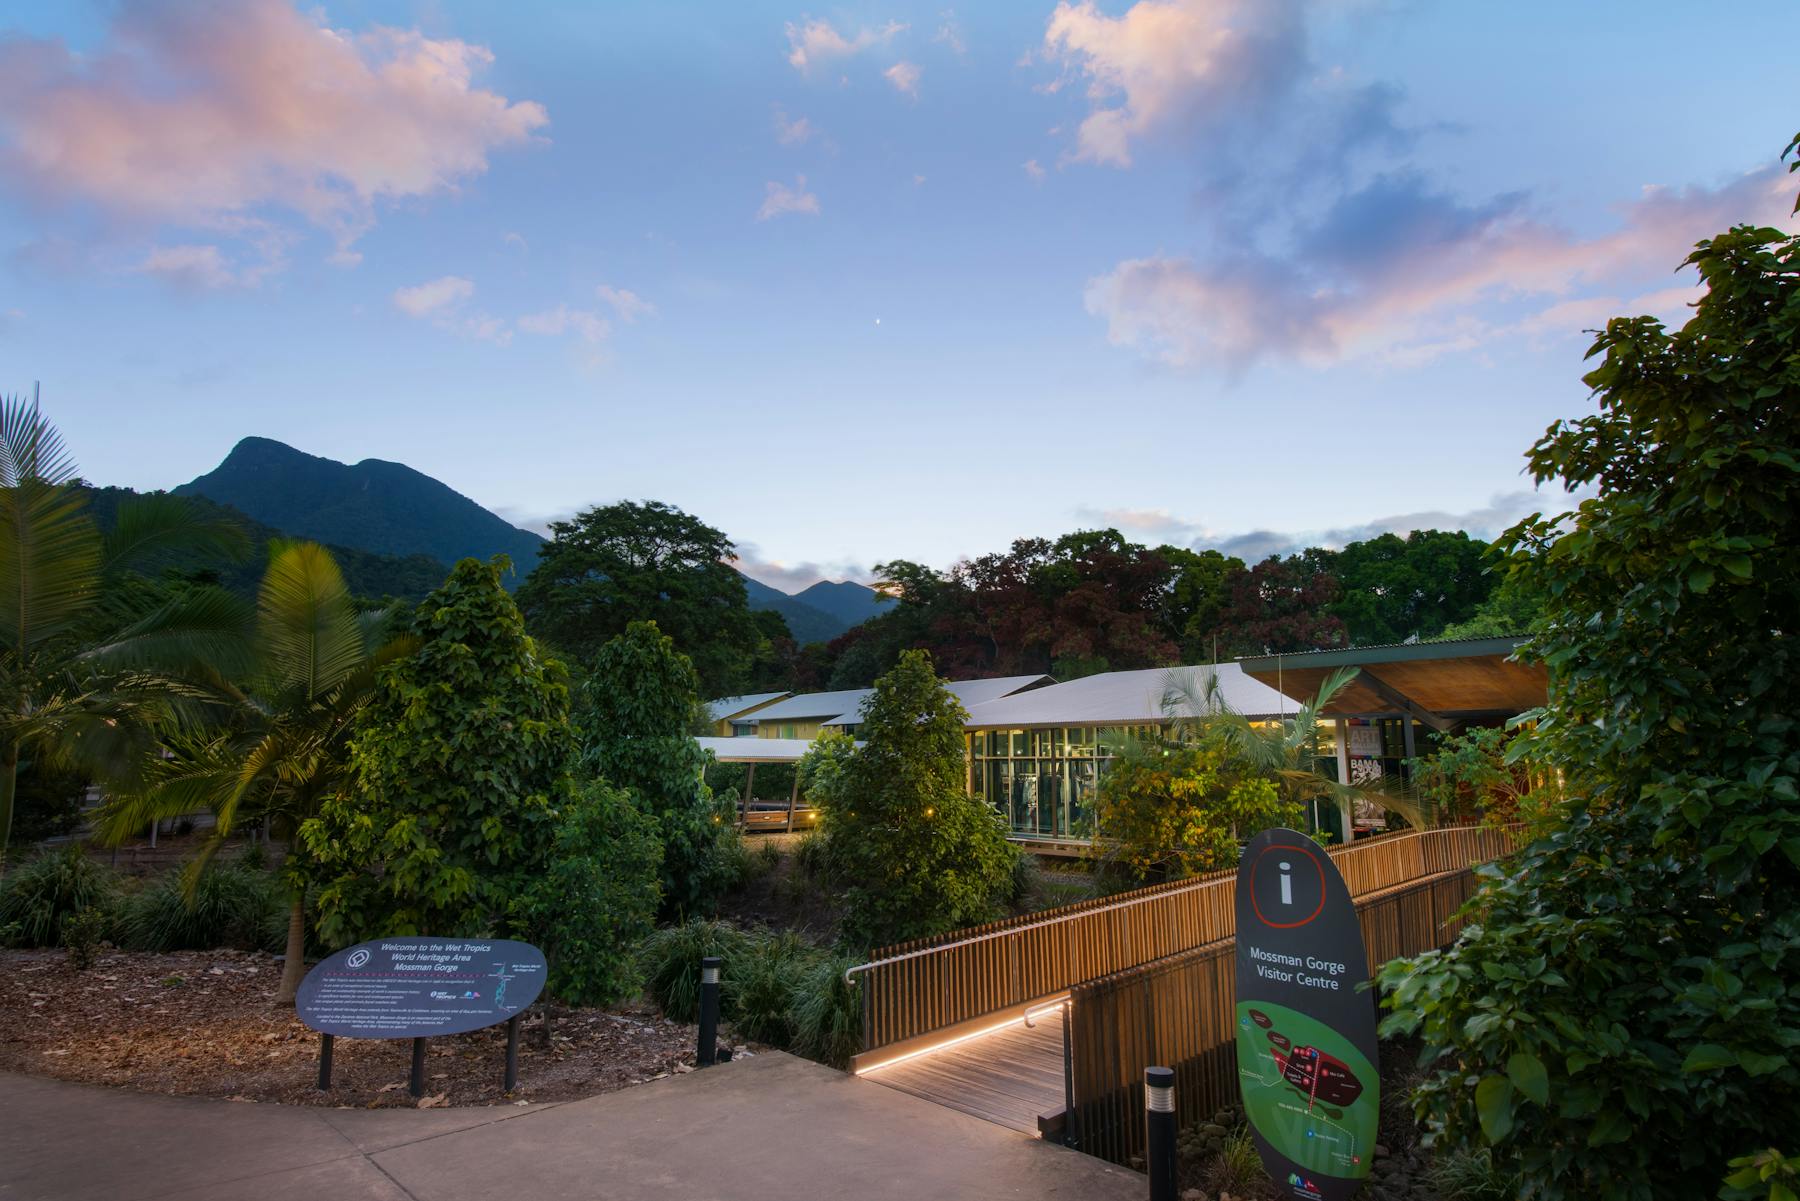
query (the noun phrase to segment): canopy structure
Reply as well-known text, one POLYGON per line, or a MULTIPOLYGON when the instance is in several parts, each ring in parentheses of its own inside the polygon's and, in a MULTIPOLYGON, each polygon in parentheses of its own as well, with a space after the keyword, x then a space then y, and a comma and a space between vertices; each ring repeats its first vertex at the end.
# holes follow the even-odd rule
POLYGON ((1354 666, 1358 673, 1321 711, 1333 718, 1408 717, 1443 733, 1470 722, 1483 723, 1510 718, 1545 703, 1548 674, 1542 665, 1511 659, 1513 652, 1526 641, 1522 636, 1387 645, 1240 658, 1239 663, 1245 673, 1298 702, 1310 701, 1333 671, 1354 666))

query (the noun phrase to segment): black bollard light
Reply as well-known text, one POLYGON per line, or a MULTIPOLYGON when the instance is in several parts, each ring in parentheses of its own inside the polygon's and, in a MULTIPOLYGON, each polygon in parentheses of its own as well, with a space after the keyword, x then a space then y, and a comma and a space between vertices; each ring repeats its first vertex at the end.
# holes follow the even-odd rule
POLYGON ((1176 1154, 1177 1132, 1174 1089, 1174 1072, 1168 1067, 1147 1067, 1145 1071, 1145 1097, 1147 1132, 1146 1164, 1149 1180, 1149 1201, 1176 1201, 1176 1154))
POLYGON ((701 981, 697 1067, 713 1065, 717 1056, 717 1025, 719 1014, 721 958, 707 957, 701 960, 701 981))

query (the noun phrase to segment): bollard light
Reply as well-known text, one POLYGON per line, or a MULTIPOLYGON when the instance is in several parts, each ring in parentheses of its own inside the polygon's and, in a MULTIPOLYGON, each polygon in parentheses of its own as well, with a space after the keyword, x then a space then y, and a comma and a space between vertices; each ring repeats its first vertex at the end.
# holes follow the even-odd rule
POLYGON ((1154 1066, 1145 1068, 1145 1096, 1147 1136, 1146 1162, 1150 1201, 1176 1201, 1176 1131, 1174 1073, 1169 1067, 1154 1066))
POLYGON ((704 957, 701 962, 701 980, 697 1067, 711 1066, 717 1060, 717 1024, 719 1015, 721 958, 717 957, 704 957))

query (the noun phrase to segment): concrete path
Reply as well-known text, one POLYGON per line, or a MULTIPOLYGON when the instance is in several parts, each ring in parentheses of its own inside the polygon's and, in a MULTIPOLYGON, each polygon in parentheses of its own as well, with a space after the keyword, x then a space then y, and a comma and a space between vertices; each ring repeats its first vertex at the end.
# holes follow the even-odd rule
POLYGON ((1024 1198, 1138 1199, 1147 1194, 1143 1177, 949 1109, 776 1052, 578 1102, 515 1107, 416 1111, 292 1107, 146 1095, 0 1073, 0 1197, 7 1201, 198 1199, 202 1201, 356 1201, 674 1201, 798 1201, 1024 1198))

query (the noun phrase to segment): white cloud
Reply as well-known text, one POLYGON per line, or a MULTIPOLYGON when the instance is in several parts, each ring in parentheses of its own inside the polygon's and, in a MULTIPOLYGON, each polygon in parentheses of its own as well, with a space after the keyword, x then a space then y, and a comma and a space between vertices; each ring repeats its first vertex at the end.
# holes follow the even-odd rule
POLYGON ((777 181, 768 181, 765 186, 765 197, 755 217, 760 222, 788 213, 801 213, 817 215, 821 210, 817 196, 805 190, 806 181, 804 176, 797 176, 795 186, 791 188, 777 181))
POLYGON ((884 71, 883 75, 897 91, 914 98, 918 96, 918 86, 922 71, 918 66, 907 61, 902 60, 884 71))
POLYGON ((847 561, 830 562, 792 561, 765 558, 756 543, 739 542, 734 548, 735 557, 730 563, 745 575, 791 595, 822 581, 853 581, 871 585, 875 579, 865 565, 847 561))
POLYGON ((394 305, 410 316, 420 318, 454 307, 473 296, 475 287, 471 280, 456 276, 445 276, 419 285, 397 289, 392 296, 394 305))
POLYGON ((942 14, 940 24, 932 39, 934 43, 946 45, 954 54, 961 56, 967 54, 967 46, 961 28, 954 11, 947 10, 942 14))
POLYGON ((215 290, 253 284, 261 277, 256 268, 243 273, 234 268, 217 245, 182 244, 154 247, 137 266, 136 271, 157 278, 181 290, 215 290))
POLYGON ((523 235, 515 231, 507 231, 502 234, 501 239, 504 246, 517 250, 523 253, 529 250, 528 242, 523 235))
POLYGON ((1116 19, 1100 12, 1093 0, 1072 4, 1062 0, 1049 19, 1044 38, 1044 57, 1086 80, 1090 111, 1079 127, 1073 158, 1121 167, 1130 166, 1133 142, 1192 113, 1220 118, 1240 111, 1244 104, 1287 90, 1306 62, 1301 0, 1141 0, 1116 19))
POLYGON ((810 68, 833 59, 847 57, 886 41, 906 29, 906 25, 893 21, 874 29, 864 28, 848 39, 827 20, 807 18, 799 24, 788 23, 785 28, 790 47, 788 62, 797 70, 804 72, 810 68))
MULTIPOLYGON (((336 239, 336 263, 354 263, 353 242, 373 224, 376 202, 429 195, 485 170, 491 151, 529 141, 549 120, 543 106, 475 87, 473 77, 493 60, 488 49, 457 40, 430 38, 416 30, 377 28, 360 34, 332 28, 283 0, 245 0, 222 4, 157 3, 115 6, 105 42, 92 53, 75 54, 59 41, 15 37, 0 44, 0 145, 6 146, 0 179, 51 203, 81 200, 134 220, 233 233, 260 226, 275 211, 294 212, 336 239)), ((202 256, 188 253, 190 271, 208 273, 202 256)))
POLYGON ((774 122, 777 141, 783 145, 796 145, 803 144, 810 140, 817 132, 808 119, 801 117, 790 120, 782 108, 778 105, 774 111, 774 122))
POLYGON ((1026 161, 1021 165, 1024 171, 1033 182, 1042 182, 1046 174, 1045 170, 1034 158, 1026 161))
POLYGON ((640 316, 653 316, 657 311, 655 306, 631 291, 614 287, 605 283, 596 287, 596 296, 610 306, 619 318, 629 324, 634 322, 640 316))
POLYGON ((590 310, 573 309, 559 303, 555 308, 520 316, 515 324, 520 332, 542 336, 559 336, 572 333, 589 345, 598 344, 608 336, 611 326, 604 317, 590 310))

